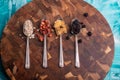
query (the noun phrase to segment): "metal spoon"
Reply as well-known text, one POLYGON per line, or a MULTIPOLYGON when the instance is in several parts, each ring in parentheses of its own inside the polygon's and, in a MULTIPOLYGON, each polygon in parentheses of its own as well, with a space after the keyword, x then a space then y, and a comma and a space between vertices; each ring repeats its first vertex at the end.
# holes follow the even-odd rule
POLYGON ((50 30, 50 22, 48 20, 44 19, 41 21, 40 28, 41 26, 40 31, 44 36, 44 43, 43 56, 43 62, 42 66, 45 68, 49 67, 48 66, 47 55, 47 36, 49 35, 50 31, 48 31, 48 27, 50 30), (44 25, 44 30, 42 29, 43 27, 44 25))
POLYGON ((75 38, 75 67, 79 68, 80 66, 79 56, 78 43, 78 38, 76 33, 75 38))
POLYGON ((46 44, 47 40, 46 42, 47 35, 44 35, 44 45, 43 58, 43 67, 46 68, 48 67, 47 60, 47 48, 46 44))
POLYGON ((77 34, 80 32, 81 26, 79 22, 79 20, 75 19, 72 20, 71 34, 75 35, 75 67, 78 68, 80 67, 79 52, 78 47, 78 39, 77 34))
POLYGON ((26 69, 30 69, 30 58, 29 45, 29 39, 30 37, 33 33, 33 25, 31 21, 30 20, 26 20, 23 26, 23 32, 27 37, 27 42, 26 49, 26 53, 25 66, 26 69))
POLYGON ((60 52, 59 65, 60 67, 64 67, 64 63, 63 52, 62 39, 62 33, 60 36, 60 52))
POLYGON ((60 48, 59 52, 60 50, 59 59, 59 67, 64 67, 64 61, 63 50, 62 39, 62 35, 65 33, 67 33, 67 26, 63 20, 61 19, 57 19, 54 24, 54 26, 57 36, 58 36, 61 38, 59 39, 60 43, 60 48))

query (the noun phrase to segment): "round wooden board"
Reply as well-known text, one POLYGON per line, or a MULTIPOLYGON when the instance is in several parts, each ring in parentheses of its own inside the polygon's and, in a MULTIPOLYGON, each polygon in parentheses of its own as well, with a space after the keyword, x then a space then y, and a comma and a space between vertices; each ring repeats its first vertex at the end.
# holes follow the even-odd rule
POLYGON ((2 48, 1 54, 3 65, 5 69, 6 72, 11 79, 12 80, 103 80, 105 77, 110 68, 113 59, 114 51, 114 42, 112 33, 110 28, 108 24, 104 18, 97 10, 87 3, 81 0, 33 0, 33 1, 23 7, 19 10, 17 12, 10 20, 6 26, 3 35, 1 42, 1 50, 2 48), (24 67, 25 59, 26 39, 22 32, 23 28, 23 24, 25 20, 30 19, 31 19, 34 25, 34 27, 38 28, 41 20, 41 19, 45 17, 51 22, 51 25, 53 25, 54 21, 59 18, 61 17, 67 23, 65 24, 70 24, 73 18, 77 18, 86 25, 86 30, 92 32, 92 36, 90 37, 86 36, 85 32, 84 31, 80 33, 79 34, 77 38, 82 39, 82 43, 79 44, 79 54, 81 67, 79 68, 75 68, 74 65, 74 37, 71 37, 70 40, 66 40, 65 38, 67 34, 63 34, 63 41, 64 53, 65 67, 63 68, 59 68, 58 64, 59 60, 59 37, 58 39, 53 32, 53 37, 49 38, 48 39, 48 66, 50 66, 46 69, 45 70, 42 66, 42 60, 43 42, 40 42, 37 38, 33 39, 30 40, 30 52, 31 68, 27 71, 24 67), (88 17, 84 17, 83 14, 87 12, 89 15, 88 17), (23 37, 19 37, 21 36, 18 34, 22 34, 23 37))

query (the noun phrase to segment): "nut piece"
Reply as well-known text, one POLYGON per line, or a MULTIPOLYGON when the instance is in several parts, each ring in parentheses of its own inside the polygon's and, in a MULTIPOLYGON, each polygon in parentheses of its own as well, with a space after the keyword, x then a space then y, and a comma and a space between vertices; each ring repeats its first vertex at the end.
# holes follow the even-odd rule
POLYGON ((42 33, 44 35, 48 35, 50 37, 53 35, 50 33, 52 33, 51 29, 52 31, 50 24, 51 23, 47 20, 42 19, 44 20, 41 21, 40 28, 40 33, 42 33))

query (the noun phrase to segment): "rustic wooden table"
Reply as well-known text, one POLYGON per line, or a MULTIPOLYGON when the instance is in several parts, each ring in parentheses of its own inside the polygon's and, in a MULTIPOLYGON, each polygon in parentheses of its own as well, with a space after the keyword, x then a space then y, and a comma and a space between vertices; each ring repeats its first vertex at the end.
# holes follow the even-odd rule
POLYGON ((114 42, 112 33, 110 28, 108 24, 102 15, 97 10, 87 3, 81 0, 33 0, 33 1, 23 7, 19 10, 17 12, 10 20, 6 26, 4 30, 3 35, 1 42, 1 54, 2 62, 6 72, 11 79, 12 80, 103 80, 105 77, 110 68, 113 59, 114 51, 114 42), (80 68, 75 68, 74 65, 74 37, 71 37, 70 40, 66 40, 65 38, 67 34, 63 34, 63 40, 65 67, 63 68, 59 68, 58 64, 59 52, 59 37, 58 39, 53 32, 53 37, 49 38, 48 39, 48 66, 50 66, 46 69, 42 68, 42 60, 43 42, 40 42, 37 38, 33 39, 30 40, 30 48, 31 68, 27 71, 24 67, 25 59, 25 55, 26 39, 22 32, 23 28, 23 24, 26 19, 30 19, 33 21, 34 27, 38 28, 41 20, 41 19, 45 17, 51 22, 51 25, 53 25, 54 21, 59 18, 63 18, 66 23, 66 24, 70 24, 73 18, 77 18, 86 25, 86 28, 82 29, 78 36, 78 38, 82 40, 82 43, 79 44, 79 54, 81 66, 80 68), (90 37, 86 35, 87 31, 88 31, 92 32, 92 36, 90 37), (88 13, 88 17, 83 16, 84 13, 88 13))

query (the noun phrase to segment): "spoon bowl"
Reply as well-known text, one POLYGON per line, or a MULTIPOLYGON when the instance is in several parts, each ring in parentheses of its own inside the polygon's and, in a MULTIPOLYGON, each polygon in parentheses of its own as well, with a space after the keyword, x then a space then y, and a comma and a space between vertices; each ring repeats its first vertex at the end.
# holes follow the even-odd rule
POLYGON ((23 26, 23 31, 24 35, 27 35, 25 36, 30 37, 33 33, 33 25, 31 21, 32 20, 26 20, 23 26))

